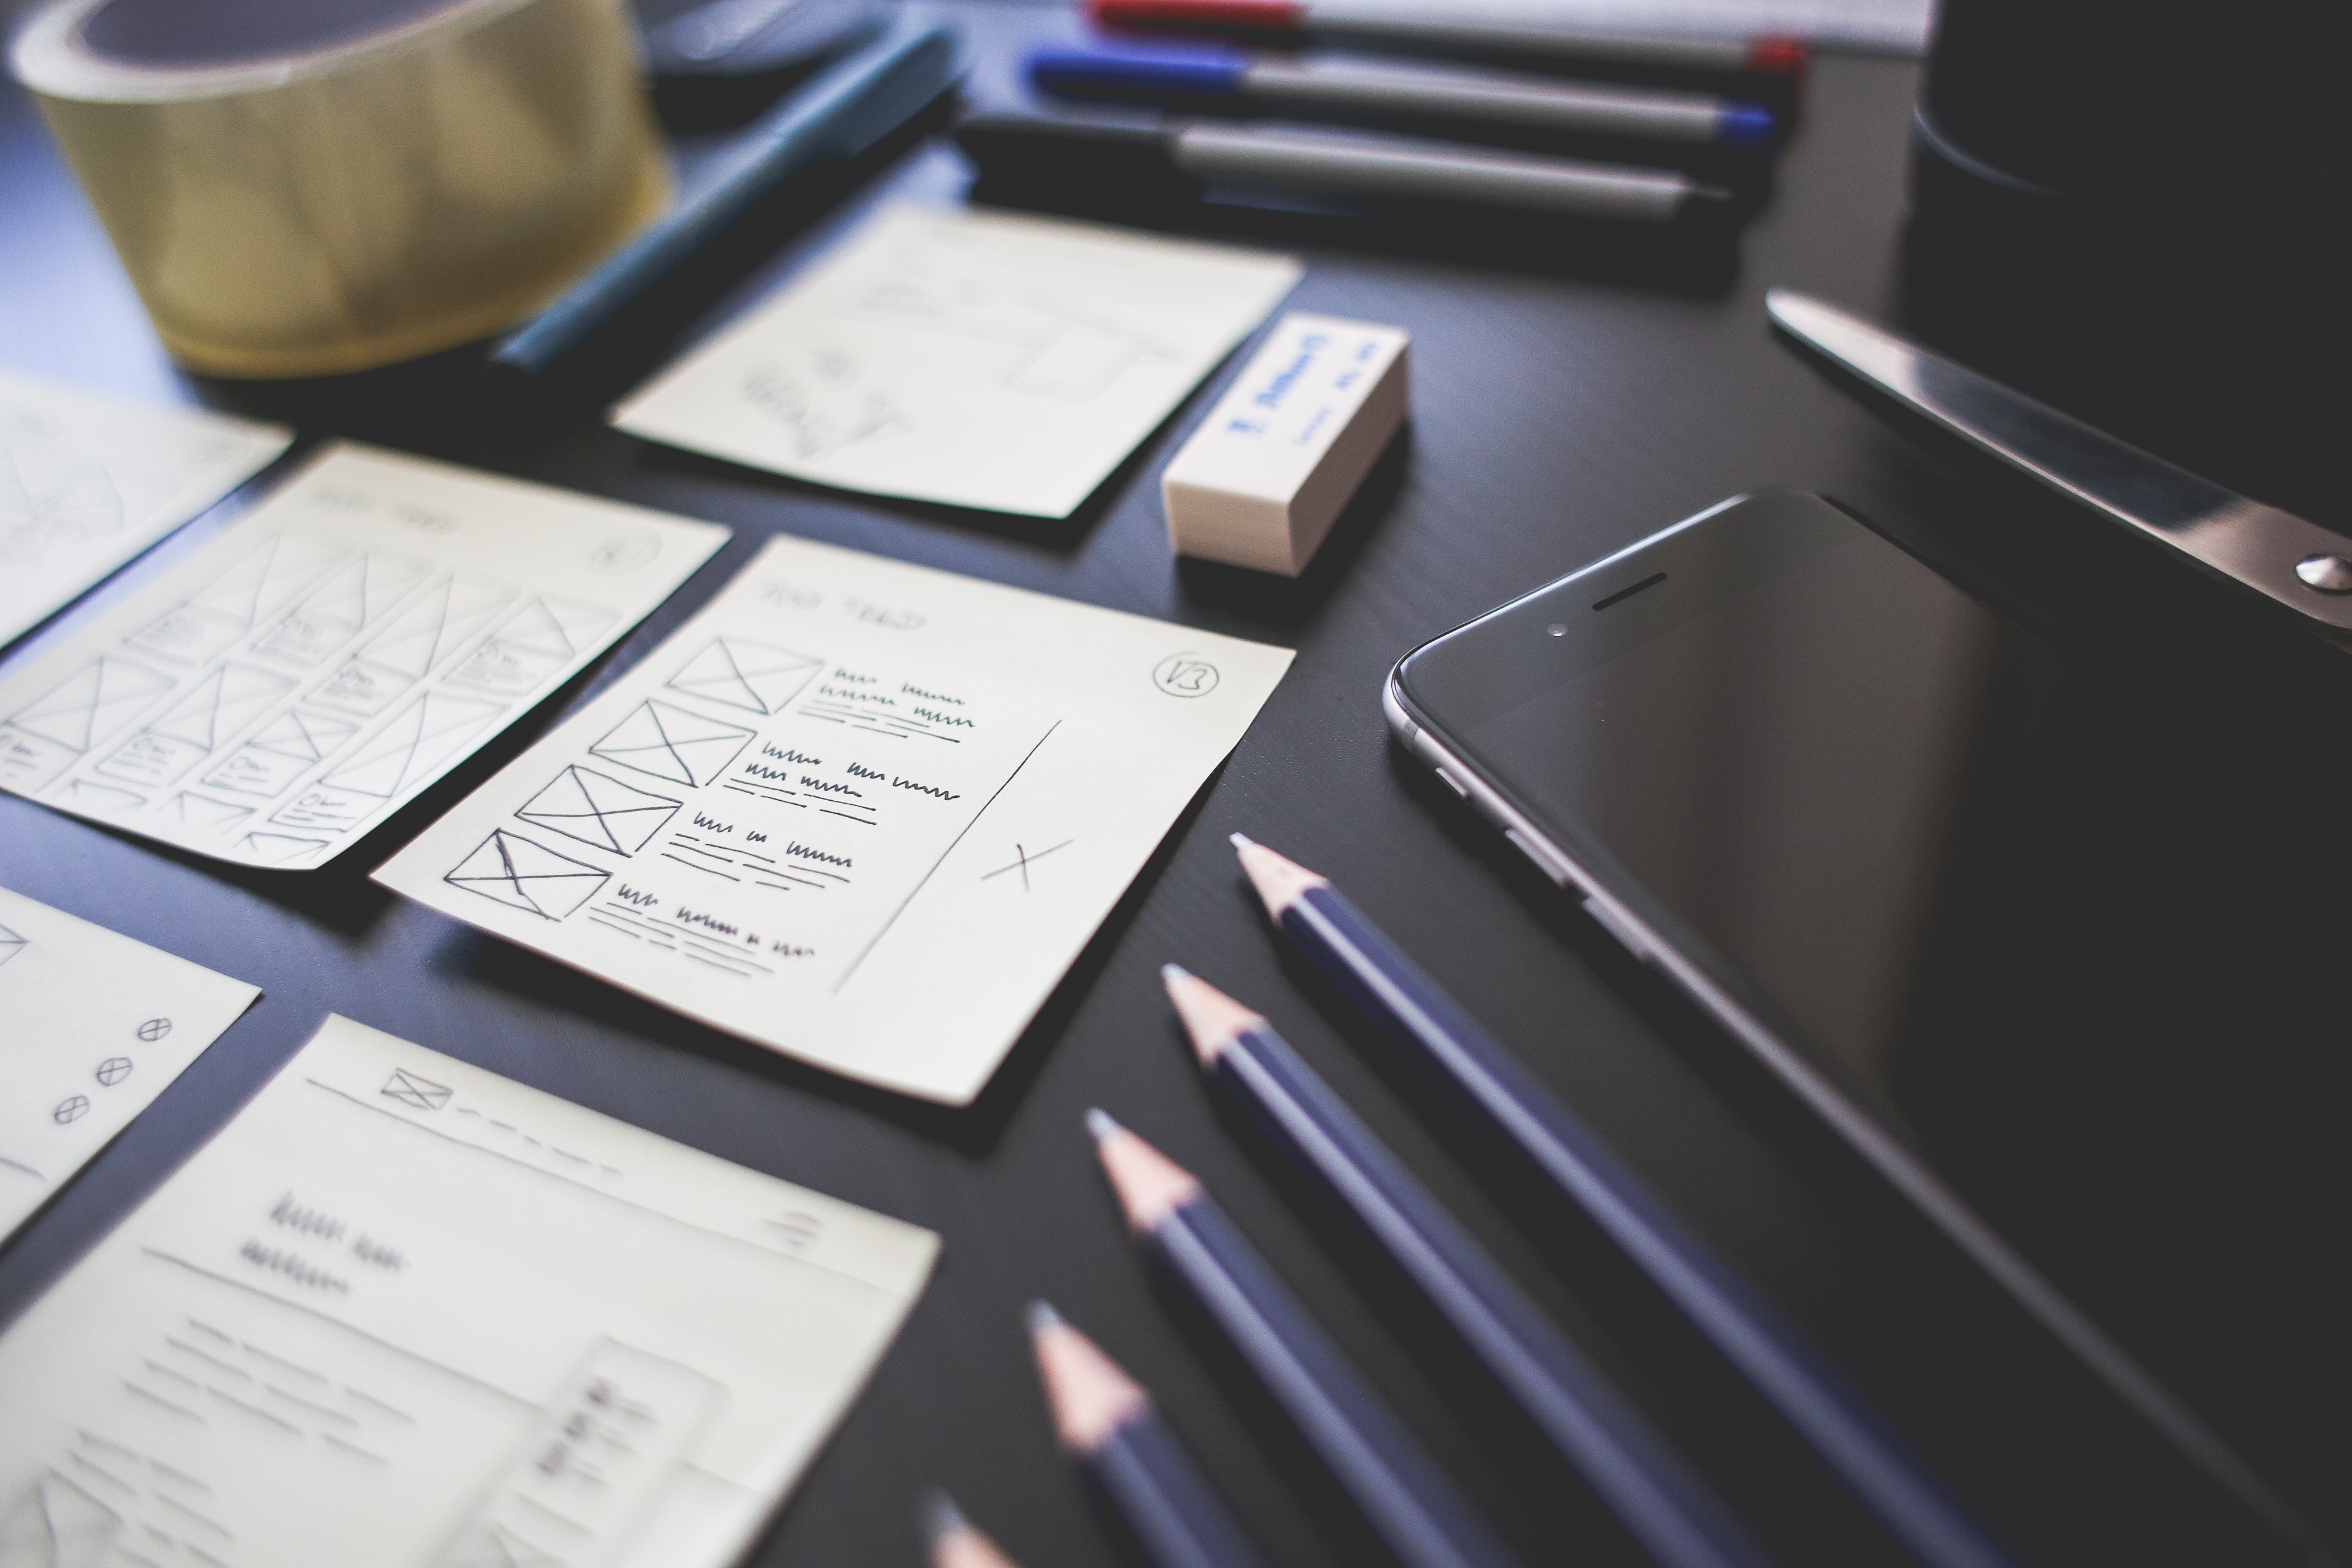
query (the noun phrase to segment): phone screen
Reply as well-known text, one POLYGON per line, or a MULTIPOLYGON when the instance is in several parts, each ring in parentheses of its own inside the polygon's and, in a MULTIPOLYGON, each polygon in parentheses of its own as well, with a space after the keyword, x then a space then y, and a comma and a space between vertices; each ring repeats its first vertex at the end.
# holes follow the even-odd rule
POLYGON ((2338 1256, 2352 1210, 2346 1062, 2352 1051, 2352 949, 2340 775, 2315 778, 2314 754, 2255 705, 2194 699, 2134 674, 2127 659, 2068 652, 2006 620, 1879 536, 1811 497, 1769 497, 1735 506, 1588 576, 1553 586, 1416 653, 1399 679, 1436 735, 1685 954, 1726 980, 1784 1039, 1902 1135, 1996 1230, 2227 1430, 2279 1432, 2281 1408, 2347 1393, 2341 1328, 2352 1299, 2338 1256))

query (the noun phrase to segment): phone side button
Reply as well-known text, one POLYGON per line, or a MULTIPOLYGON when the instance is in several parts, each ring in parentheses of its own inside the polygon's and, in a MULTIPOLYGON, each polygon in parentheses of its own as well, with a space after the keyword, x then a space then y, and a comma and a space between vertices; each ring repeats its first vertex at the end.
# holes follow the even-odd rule
POLYGON ((1457 795, 1466 800, 1471 798, 1468 787, 1455 775, 1444 766, 1435 766, 1434 770, 1439 779, 1457 795))
POLYGON ((1648 945, 1635 930, 1597 899, 1589 897, 1582 901, 1582 909, 1600 925, 1620 943, 1634 959, 1646 964, 1651 960, 1651 952, 1648 945))
POLYGON ((1504 829, 1504 836, 1542 873, 1558 885, 1566 886, 1570 881, 1570 871, 1566 864, 1546 847, 1514 828, 1504 829))

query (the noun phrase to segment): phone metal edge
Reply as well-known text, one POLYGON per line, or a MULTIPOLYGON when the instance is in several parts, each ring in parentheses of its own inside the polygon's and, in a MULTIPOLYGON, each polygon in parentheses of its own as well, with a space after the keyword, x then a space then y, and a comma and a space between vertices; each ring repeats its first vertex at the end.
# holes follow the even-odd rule
MULTIPOLYGON (((1389 728, 1407 751, 1428 767, 1554 884, 1579 894, 1583 910, 1637 961, 1660 972, 1723 1028, 2027 1312, 2140 1415, 2245 1505, 2321 1563, 2336 1561, 2294 1512, 2200 1419, 1982 1218, 1923 1161, 1633 910, 1411 714, 1402 686, 1402 667, 1416 648, 1396 662, 1382 685, 1381 706, 1389 728)), ((1555 582, 1586 575, 1717 513, 1743 496, 1696 515, 1555 582)))

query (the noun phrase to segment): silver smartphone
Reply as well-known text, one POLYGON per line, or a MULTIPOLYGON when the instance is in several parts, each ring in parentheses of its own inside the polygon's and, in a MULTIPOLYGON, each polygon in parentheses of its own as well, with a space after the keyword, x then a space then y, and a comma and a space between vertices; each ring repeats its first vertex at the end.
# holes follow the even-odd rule
POLYGON ((2352 1205, 2341 1127, 2352 1005, 2341 863, 2325 786, 2273 753, 2274 731, 2138 677, 2126 650, 2072 647, 1996 612, 1828 500, 1786 492, 1732 499, 1493 611, 1412 652, 1393 668, 1383 703, 1395 736, 1633 956, 1668 977, 2065 1344, 2177 1443, 2259 1492, 2213 1430, 2296 1466, 2296 1436, 2347 1394, 2340 1347, 2352 1274, 2314 1256, 2339 1254, 2352 1205), (2278 816, 2318 809, 2301 840, 2278 816))

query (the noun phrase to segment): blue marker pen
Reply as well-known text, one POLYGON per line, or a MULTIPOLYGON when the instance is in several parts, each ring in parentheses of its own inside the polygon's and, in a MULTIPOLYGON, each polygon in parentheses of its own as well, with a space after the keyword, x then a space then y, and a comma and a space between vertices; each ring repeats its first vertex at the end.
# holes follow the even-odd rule
POLYGON ((1191 108, 1260 109, 1288 113, 1437 119, 1461 123, 1717 148, 1758 147, 1770 142, 1779 126, 1776 115, 1764 105, 1710 94, 1611 86, 1486 69, 1423 65, 1339 56, 1256 53, 1220 47, 1104 44, 1080 47, 1047 47, 1032 52, 1028 64, 1031 79, 1039 89, 1066 98, 1141 101, 1191 108))

